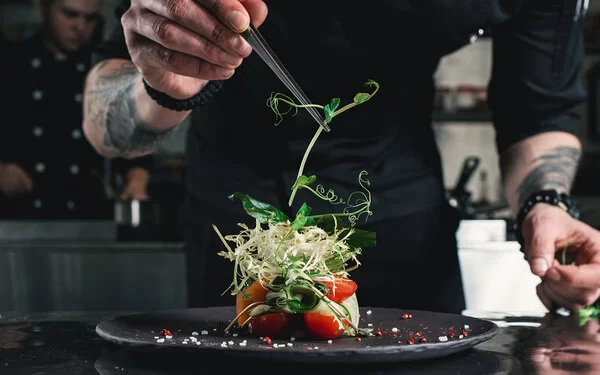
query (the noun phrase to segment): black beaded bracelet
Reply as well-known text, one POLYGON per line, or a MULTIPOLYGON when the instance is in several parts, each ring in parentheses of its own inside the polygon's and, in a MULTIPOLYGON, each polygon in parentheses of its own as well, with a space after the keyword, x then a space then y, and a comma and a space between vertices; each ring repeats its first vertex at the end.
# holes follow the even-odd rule
POLYGON ((202 106, 218 92, 223 87, 223 81, 211 81, 196 94, 190 98, 179 100, 172 97, 151 87, 144 79, 142 79, 145 90, 152 99, 160 105, 168 109, 176 111, 187 111, 202 106))
POLYGON ((518 213, 514 227, 517 240, 522 247, 524 243, 524 239, 522 235, 522 225, 526 216, 537 203, 547 203, 561 208, 568 213, 575 219, 579 219, 580 215, 579 209, 575 201, 568 195, 564 193, 559 193, 554 190, 542 190, 531 195, 524 203, 518 213))

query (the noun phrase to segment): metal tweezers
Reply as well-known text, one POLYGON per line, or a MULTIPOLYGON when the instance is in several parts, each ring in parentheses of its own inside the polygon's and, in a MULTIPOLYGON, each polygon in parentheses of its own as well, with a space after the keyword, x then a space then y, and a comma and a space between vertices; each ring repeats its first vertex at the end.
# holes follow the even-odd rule
MULTIPOLYGON (((308 105, 313 104, 281 62, 258 30, 251 23, 249 28, 241 34, 252 47, 253 49, 285 85, 302 105, 308 105)), ((325 131, 329 132, 330 128, 325 121, 324 117, 313 107, 304 107, 310 114, 325 131)))

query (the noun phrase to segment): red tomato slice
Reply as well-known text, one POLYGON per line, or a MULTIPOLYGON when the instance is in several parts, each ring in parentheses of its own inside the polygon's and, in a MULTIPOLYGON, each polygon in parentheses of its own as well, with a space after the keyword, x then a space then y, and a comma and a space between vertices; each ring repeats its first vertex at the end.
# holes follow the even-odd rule
POLYGON ((311 335, 318 339, 325 340, 334 339, 340 336, 344 331, 344 327, 341 326, 334 316, 308 312, 309 313, 304 313, 304 319, 306 328, 311 335))
POLYGON ((252 332, 264 337, 279 337, 283 335, 287 332, 290 325, 290 319, 289 314, 281 312, 254 317, 252 318, 249 324, 250 329, 252 332))
POLYGON ((331 279, 324 279, 318 279, 314 280, 326 285, 329 290, 328 298, 337 303, 341 303, 350 297, 356 292, 357 288, 357 284, 353 280, 345 278, 335 278, 335 290, 331 279))

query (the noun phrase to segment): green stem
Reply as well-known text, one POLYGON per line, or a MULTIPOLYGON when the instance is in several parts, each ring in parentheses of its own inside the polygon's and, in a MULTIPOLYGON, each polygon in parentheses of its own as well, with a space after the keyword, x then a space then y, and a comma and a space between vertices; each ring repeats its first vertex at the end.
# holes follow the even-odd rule
MULTIPOLYGON (((323 128, 322 127, 318 127, 310 143, 305 152, 302 160, 300 166, 296 179, 296 181, 297 181, 299 177, 303 175, 303 173, 308 156, 312 148, 316 142, 323 130, 323 128)), ((290 198, 288 202, 288 206, 291 206, 296 194, 298 187, 295 187, 292 192, 290 198)))

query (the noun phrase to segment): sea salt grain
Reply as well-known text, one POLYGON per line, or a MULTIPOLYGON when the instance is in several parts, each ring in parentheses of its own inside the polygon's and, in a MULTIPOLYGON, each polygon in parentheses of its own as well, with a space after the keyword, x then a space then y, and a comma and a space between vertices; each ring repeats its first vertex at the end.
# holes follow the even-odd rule
POLYGON ((469 325, 465 324, 464 327, 465 329, 469 329, 469 325))
POLYGON ((367 310, 366 313, 367 315, 371 315, 372 313, 372 311, 371 310, 367 310))
POLYGON ((229 341, 228 343, 229 345, 233 345, 234 343, 234 341, 229 341))
POLYGON ((208 335, 208 331, 206 330, 202 330, 201 333, 203 335, 208 335))
POLYGON ((399 330, 395 327, 393 327, 392 329, 392 333, 393 331, 394 333, 398 331, 399 330))
POLYGON ((287 344, 288 347, 292 347, 293 345, 293 343, 289 342, 287 344))
POLYGON ((368 327, 373 327, 373 324, 372 323, 368 323, 368 327))
POLYGON ((448 341, 448 337, 446 336, 441 336, 437 339, 441 342, 445 342, 448 341))
POLYGON ((328 340, 328 343, 331 344, 332 344, 333 341, 332 340, 328 340))
POLYGON ((192 336, 197 336, 198 334, 198 332, 194 331, 193 333, 192 331, 192 336))
POLYGON ((168 339, 172 339, 173 336, 171 335, 166 335, 165 338, 168 339))
POLYGON ((166 340, 163 338, 159 338, 161 339, 157 339, 156 342, 158 343, 162 343, 166 340))

